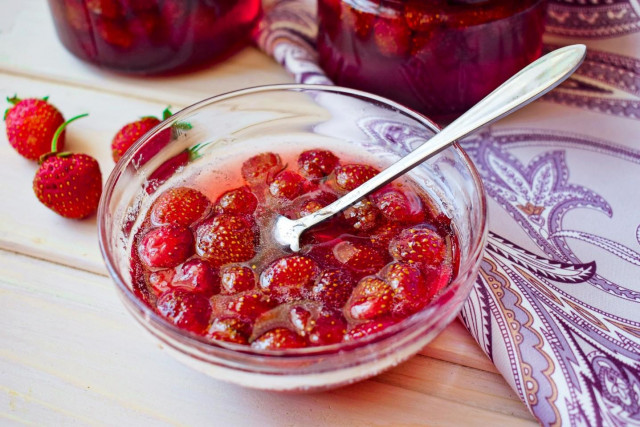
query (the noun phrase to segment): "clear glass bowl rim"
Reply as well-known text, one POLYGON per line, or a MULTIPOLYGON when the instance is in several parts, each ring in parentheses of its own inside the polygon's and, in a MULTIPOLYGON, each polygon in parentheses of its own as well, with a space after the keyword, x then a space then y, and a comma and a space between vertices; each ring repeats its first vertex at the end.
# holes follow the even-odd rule
MULTIPOLYGON (((474 240, 470 242, 471 252, 465 263, 460 264, 458 274, 452 283, 422 310, 392 325, 377 333, 352 341, 322 346, 283 350, 257 350, 245 345, 230 343, 214 343, 202 336, 181 329, 165 320, 137 297, 127 285, 108 246, 107 220, 111 217, 108 211, 113 191, 120 177, 138 149, 156 134, 200 109, 216 103, 241 96, 280 91, 329 92, 341 95, 357 97, 382 104, 408 116, 435 133, 439 132, 440 128, 436 123, 420 113, 387 98, 363 91, 339 86, 304 84, 271 84, 251 87, 237 90, 210 97, 193 104, 177 112, 157 125, 140 138, 119 160, 110 174, 103 189, 97 213, 99 246, 105 265, 121 296, 126 298, 147 319, 163 330, 188 345, 213 351, 223 358, 227 355, 231 357, 237 356, 265 358, 278 357, 311 357, 329 353, 334 353, 353 348, 359 348, 379 342, 413 326, 417 326, 435 316, 427 309, 441 298, 472 269, 474 264, 484 249, 488 229, 486 197, 481 179, 472 161, 458 143, 454 142, 447 150, 455 150, 469 172, 479 198, 481 213, 481 229, 476 232, 474 240)), ((157 333, 145 325, 148 330, 158 337, 157 333)))

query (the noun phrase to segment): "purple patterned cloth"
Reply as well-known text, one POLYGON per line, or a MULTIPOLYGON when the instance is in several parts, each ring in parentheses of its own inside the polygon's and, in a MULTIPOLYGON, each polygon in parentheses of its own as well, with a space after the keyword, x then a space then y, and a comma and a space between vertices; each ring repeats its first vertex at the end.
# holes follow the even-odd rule
MULTIPOLYGON (((636 0, 556 0, 549 3, 545 41, 549 49, 578 42, 588 44, 587 59, 574 76, 557 89, 520 112, 464 140, 462 144, 482 175, 489 200, 490 235, 480 274, 460 316, 483 349, 542 425, 640 425, 640 2, 636 0)), ((301 0, 279 0, 268 10, 257 38, 258 45, 284 66, 301 83, 331 84, 318 65, 314 44, 316 31, 315 4, 301 0)))

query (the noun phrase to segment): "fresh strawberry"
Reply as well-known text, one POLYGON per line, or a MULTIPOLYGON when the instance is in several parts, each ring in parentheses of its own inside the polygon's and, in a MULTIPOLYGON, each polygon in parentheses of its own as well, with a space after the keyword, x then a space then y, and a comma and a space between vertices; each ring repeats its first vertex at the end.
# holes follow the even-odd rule
MULTIPOLYGON (((127 124, 120 129, 113 138, 111 143, 112 157, 116 163, 132 145, 145 134, 157 125, 161 123, 161 120, 152 116, 145 116, 138 120, 127 124)), ((163 113, 163 121, 172 115, 169 109, 165 109, 163 113)))
POLYGON ((247 322, 252 323, 262 314, 274 308, 275 302, 260 292, 252 290, 229 296, 218 295, 213 297, 214 307, 215 312, 247 322))
POLYGON ((397 56, 401 57, 405 55, 409 52, 411 40, 411 31, 406 25, 403 19, 397 18, 378 17, 373 28, 373 37, 379 52, 385 56, 397 56))
POLYGON ((154 202, 151 208, 151 222, 156 225, 174 224, 188 227, 202 219, 211 211, 211 203, 207 197, 199 191, 195 189, 187 187, 173 187, 162 193, 154 202))
MULTIPOLYGON (((23 100, 14 96, 6 100, 13 105, 5 111, 4 119, 6 123, 6 132, 9 143, 20 155, 31 160, 37 160, 43 155, 51 151, 52 139, 57 130, 64 122, 63 116, 54 106, 47 102, 47 98, 41 99, 28 98, 23 100)), ((63 150, 66 133, 62 132, 57 141, 58 150, 63 150)))
POLYGON ((420 310, 429 302, 429 288, 420 270, 416 265, 402 262, 395 262, 386 266, 381 275, 385 282, 393 289, 393 305, 392 310, 393 314, 403 318, 420 310))
POLYGON ((299 174, 288 170, 284 170, 276 175, 269 186, 269 191, 271 195, 277 198, 293 200, 304 192, 306 180, 299 174))
POLYGON ((144 235, 138 245, 138 253, 142 262, 148 267, 154 269, 175 267, 187 259, 193 252, 193 233, 187 228, 179 225, 171 224, 152 229, 144 235))
POLYGON ((196 248, 198 255, 208 260, 217 267, 226 264, 248 261, 255 256, 258 237, 250 220, 242 216, 238 216, 222 214, 208 220, 199 226, 196 233, 197 237, 196 248))
POLYGON ((352 329, 348 331, 344 338, 344 341, 352 341, 360 339, 372 335, 381 331, 396 323, 391 320, 385 320, 381 319, 355 325, 352 329))
POLYGON ((342 212, 343 218, 350 227, 356 231, 365 232, 371 230, 376 227, 378 223, 377 219, 379 214, 378 210, 367 197, 350 206, 342 212))
POLYGON ((355 288, 349 300, 344 307, 345 314, 356 320, 367 320, 377 318, 387 314, 391 311, 392 305, 393 291, 389 284, 377 277, 373 276, 368 276, 360 280, 355 288))
POLYGON ((327 307, 337 309, 342 308, 350 296, 355 285, 355 280, 348 271, 339 269, 328 269, 321 272, 312 289, 311 298, 322 303, 327 307))
POLYGON ((315 180, 323 178, 331 173, 339 163, 339 159, 331 151, 325 150, 309 150, 300 154, 298 158, 298 166, 301 174, 305 176, 308 179, 315 180))
POLYGON ((157 311, 165 318, 178 327, 196 333, 202 333, 209 323, 212 311, 209 301, 206 297, 180 289, 176 289, 165 293, 156 302, 157 311))
POLYGON ((281 159, 278 155, 269 152, 259 154, 250 158, 243 163, 241 170, 242 176, 248 183, 252 184, 265 183, 278 172, 282 169, 281 159))
POLYGON ((216 270, 207 262, 201 259, 193 258, 179 265, 173 269, 156 271, 149 275, 149 284, 156 295, 160 295, 169 290, 179 288, 192 292, 210 296, 220 292, 220 279, 216 270))
POLYGON ((415 192, 407 188, 402 190, 391 186, 389 186, 371 195, 371 198, 376 207, 380 210, 386 219, 392 222, 397 222, 405 224, 415 224, 424 221, 425 216, 420 198, 415 192))
POLYGON ((53 137, 51 144, 51 153, 46 154, 41 157, 41 163, 34 177, 33 188, 36 196, 40 202, 60 215, 68 218, 79 219, 89 216, 96 211, 102 191, 102 180, 99 165, 93 157, 83 154, 57 153, 57 143, 66 126, 73 121, 87 115, 85 114, 73 118, 59 126, 53 137))
POLYGON ((262 273, 260 277, 260 288, 264 292, 274 296, 278 301, 290 301, 299 298, 309 290, 313 284, 316 277, 319 272, 319 268, 316 262, 305 256, 295 255, 276 260, 267 267, 262 273))
POLYGON ((377 169, 369 165, 357 164, 347 164, 349 165, 338 166, 335 170, 335 184, 340 190, 347 191, 351 191, 370 179, 379 173, 377 169))
POLYGON ((206 336, 211 339, 215 340, 248 345, 248 331, 250 328, 248 324, 237 319, 233 318, 214 318, 206 331, 206 336))
POLYGON ((251 348, 262 350, 282 350, 294 348, 302 348, 307 346, 306 341, 296 333, 286 328, 275 328, 263 334, 251 343, 251 348))
POLYGON ((238 214, 243 214, 250 215, 254 213, 258 203, 257 197, 253 194, 248 186, 245 186, 230 190, 222 194, 215 202, 215 210, 217 213, 238 214))
POLYGON ((234 294, 245 291, 251 290, 255 287, 256 279, 254 271, 249 267, 238 265, 227 265, 221 268, 220 272, 222 293, 225 294, 234 294))
POLYGON ((415 226, 404 230, 395 238, 391 242, 389 250, 394 259, 412 263, 412 262, 421 263, 425 265, 436 265, 444 260, 446 253, 446 242, 437 232, 426 226, 415 226))
POLYGON ((379 249, 362 241, 344 241, 337 244, 333 247, 333 255, 339 262, 353 271, 357 276, 361 276, 374 273, 382 268, 388 262, 387 255, 379 249))

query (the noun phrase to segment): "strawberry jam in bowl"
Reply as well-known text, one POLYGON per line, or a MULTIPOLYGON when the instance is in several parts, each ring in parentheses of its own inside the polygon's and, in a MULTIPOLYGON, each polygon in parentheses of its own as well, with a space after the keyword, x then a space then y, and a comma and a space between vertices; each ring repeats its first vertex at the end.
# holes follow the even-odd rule
POLYGON ((224 58, 246 44, 261 13, 261 0, 48 0, 58 36, 65 48, 78 58, 108 69, 129 73, 152 74, 182 71, 224 58))
POLYGON ((542 0, 341 0, 318 0, 319 32, 317 42, 320 64, 328 75, 336 84, 364 90, 388 97, 443 123, 450 121, 472 106, 521 69, 541 55, 546 1, 542 0))
POLYGON ((330 204, 435 135, 438 127, 421 115, 385 98, 351 89, 326 86, 276 85, 247 89, 207 99, 170 117, 140 139, 121 159, 108 179, 98 212, 101 252, 121 298, 134 317, 172 356, 215 378, 253 388, 283 391, 307 391, 336 387, 373 376, 411 357, 439 333, 457 315, 474 284, 486 238, 486 210, 483 189, 475 168, 457 144, 429 159, 410 172, 302 234, 299 253, 276 244, 272 228, 279 214, 295 220, 330 204))

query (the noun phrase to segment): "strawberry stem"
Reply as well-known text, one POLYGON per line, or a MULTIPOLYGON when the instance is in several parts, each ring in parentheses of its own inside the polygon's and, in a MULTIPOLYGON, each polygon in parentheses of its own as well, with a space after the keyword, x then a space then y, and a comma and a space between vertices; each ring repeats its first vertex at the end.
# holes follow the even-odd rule
POLYGON ((8 102, 14 105, 18 103, 18 102, 22 100, 16 96, 18 95, 16 94, 15 93, 13 97, 8 97, 6 98, 8 102))
POLYGON ((163 112, 162 116, 163 120, 165 120, 170 117, 171 117, 172 114, 170 110, 171 106, 168 106, 163 112))
POLYGON ((201 143, 197 144, 192 147, 188 148, 187 150, 189 154, 189 161, 191 161, 199 158, 202 154, 201 155, 201 150, 211 144, 211 142, 204 142, 206 143, 201 143))
POLYGON ((54 135, 52 141, 51 152, 55 153, 57 150, 57 143, 60 136, 68 124, 80 118, 82 118, 88 116, 88 112, 83 114, 79 115, 72 118, 68 120, 59 126, 54 135))

